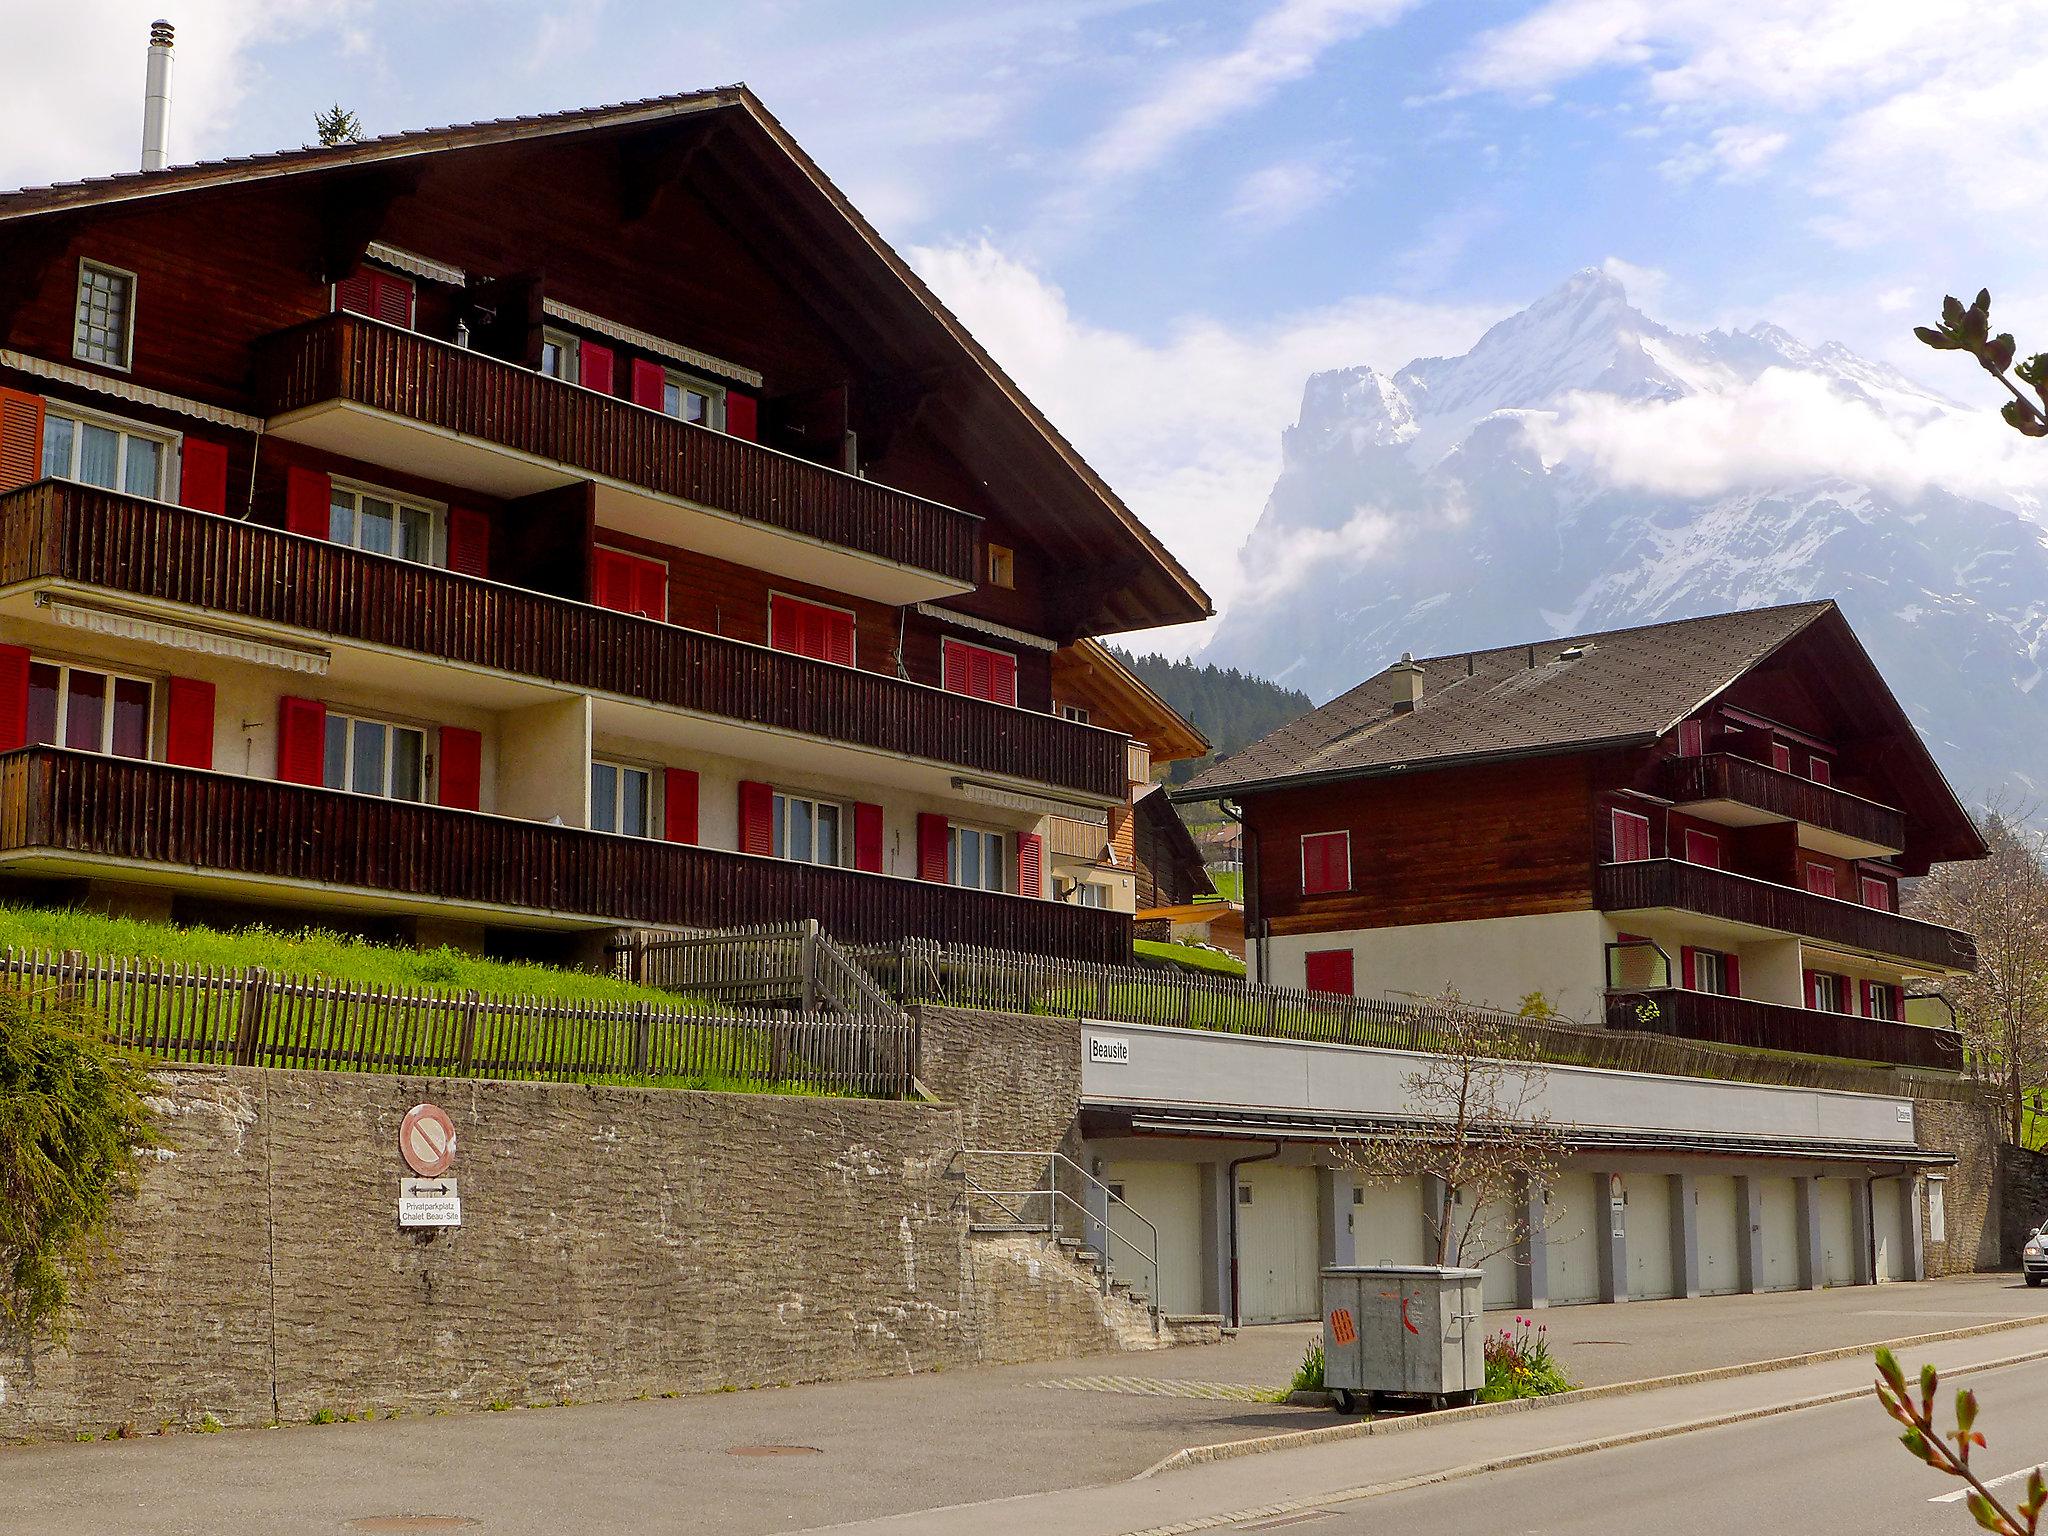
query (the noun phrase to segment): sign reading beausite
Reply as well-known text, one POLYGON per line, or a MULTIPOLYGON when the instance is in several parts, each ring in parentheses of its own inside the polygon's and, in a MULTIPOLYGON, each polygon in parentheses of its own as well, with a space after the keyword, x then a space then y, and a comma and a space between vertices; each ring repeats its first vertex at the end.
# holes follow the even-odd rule
POLYGON ((402 1158, 417 1177, 400 1179, 398 1210, 400 1228, 433 1228, 461 1226, 461 1213, 456 1179, 444 1176, 453 1163, 456 1147, 456 1135, 451 1118, 438 1106, 426 1101, 408 1110, 401 1122, 398 1141, 402 1158))

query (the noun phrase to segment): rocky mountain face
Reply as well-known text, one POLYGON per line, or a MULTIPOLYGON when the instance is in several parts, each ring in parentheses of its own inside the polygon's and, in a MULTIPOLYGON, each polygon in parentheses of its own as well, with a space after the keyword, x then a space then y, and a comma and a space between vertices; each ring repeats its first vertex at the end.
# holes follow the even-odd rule
MULTIPOLYGON (((1966 410, 1837 345, 1810 347, 1772 325, 1687 337, 1634 310, 1616 279, 1590 270, 1490 330, 1464 357, 1419 359, 1390 378, 1364 367, 1311 376, 1270 499, 1243 553, 1247 583, 1201 656, 1328 699, 1406 652, 1436 654, 1827 595, 1837 599, 1967 800, 2006 788, 2025 798, 2048 785, 2048 699, 2038 687, 2048 609, 2048 542, 2031 506, 1975 498, 1896 474, 1858 478, 1854 437, 1833 459, 1797 442, 1774 454, 1772 400, 1804 401, 1850 427, 1937 423, 1966 410)), ((1790 411, 1783 432, 1812 431, 1790 411)))

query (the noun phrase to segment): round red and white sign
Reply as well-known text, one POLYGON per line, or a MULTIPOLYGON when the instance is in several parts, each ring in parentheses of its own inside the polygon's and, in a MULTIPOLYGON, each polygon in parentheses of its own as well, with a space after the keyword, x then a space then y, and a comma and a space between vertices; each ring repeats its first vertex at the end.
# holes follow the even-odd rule
POLYGON ((435 1104, 422 1102, 409 1110, 402 1119, 399 1135, 400 1152, 405 1163, 417 1175, 423 1178, 433 1178, 444 1174, 452 1164, 456 1150, 456 1133, 449 1116, 435 1104))

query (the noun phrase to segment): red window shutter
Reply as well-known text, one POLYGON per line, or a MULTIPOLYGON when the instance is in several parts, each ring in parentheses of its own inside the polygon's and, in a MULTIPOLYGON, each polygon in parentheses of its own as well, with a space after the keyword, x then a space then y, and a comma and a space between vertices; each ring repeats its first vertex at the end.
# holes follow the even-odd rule
POLYGON ((1868 907, 1888 911, 1892 909, 1892 902, 1890 886, 1886 881, 1865 876, 1861 881, 1861 891, 1862 903, 1868 907))
POLYGON ((184 507, 217 514, 226 512, 228 485, 228 451, 225 445, 187 436, 182 443, 179 500, 184 507))
POLYGON ((1809 892, 1828 897, 1833 897, 1837 894, 1836 873, 1831 866, 1809 862, 1806 867, 1806 885, 1809 892))
POLYGON ((635 561, 633 573, 634 586, 632 610, 641 616, 665 622, 667 614, 668 572, 665 564, 652 561, 635 561))
POLYGON ((1698 756, 1703 754, 1704 746, 1704 723, 1699 720, 1687 720, 1680 723, 1679 731, 1679 754, 1686 756, 1698 756))
POLYGON ((0 491, 11 490, 30 483, 42 477, 44 419, 44 397, 16 390, 0 388, 0 491))
POLYGON ((477 731, 444 725, 440 730, 439 803, 450 808, 477 810, 480 806, 481 768, 481 737, 477 731))
POLYGON ((1868 980, 1862 980, 1857 987, 1860 997, 1860 1011, 1863 1016, 1868 1017, 1874 1016, 1875 1011, 1872 1005, 1873 1001, 1872 993, 1875 984, 1868 980))
POLYGON ((1818 973, 1808 968, 1803 973, 1805 1007, 1812 1009, 1819 1007, 1817 981, 1818 973))
POLYGON ((325 719, 325 705, 315 700, 286 696, 280 698, 276 777, 283 781, 317 786, 323 782, 325 719))
POLYGON ((168 682, 167 694, 165 760, 172 765, 209 769, 213 762, 216 686, 212 682, 173 676, 168 682))
POLYGON ((376 310, 375 274, 369 268, 359 267, 353 274, 334 285, 334 306, 336 310, 345 310, 364 315, 373 315, 376 310))
POLYGON ((31 657, 27 648, 0 644, 0 751, 13 751, 26 745, 28 730, 28 700, 31 657))
POLYGON ((739 785, 740 852, 766 856, 772 853, 773 790, 769 784, 743 780, 739 785))
POLYGON ((955 641, 949 639, 942 642, 942 668, 941 685, 944 690, 959 693, 968 693, 967 660, 967 649, 955 641))
POLYGON ((1681 981, 1684 988, 1689 990, 1695 988, 1695 948, 1690 946, 1681 946, 1681 981))
POLYGON ((855 623, 853 615, 834 612, 826 616, 826 639, 824 659, 842 666, 853 666, 855 655, 855 623))
POLYGON ((948 879, 948 857, 949 823, 945 816, 933 813, 919 813, 917 820, 918 879, 944 884, 948 879))
POLYGON ((619 598, 617 588, 619 561, 612 552, 601 548, 592 550, 591 571, 591 597, 594 605, 624 611, 624 605, 619 598))
POLYGON ((1809 758, 1808 769, 1808 776, 1815 784, 1832 785, 1832 765, 1828 759, 1816 756, 1809 758))
POLYGON ((1724 994, 1731 997, 1741 997, 1739 956, 1733 953, 1726 953, 1722 957, 1724 994))
POLYGON ((631 373, 631 397, 634 403, 659 411, 663 409, 666 379, 665 370, 659 365, 645 359, 633 359, 631 373))
POLYGON ((490 522, 484 514, 470 509, 451 507, 448 512, 447 565, 450 570, 476 577, 487 577, 489 562, 490 522))
POLYGON ((325 474, 297 467, 287 469, 286 526, 288 531, 322 539, 329 538, 331 518, 331 478, 325 474))
POLYGON ((875 873, 882 873, 884 860, 884 821, 882 807, 871 803, 857 803, 854 807, 854 865, 857 870, 875 873))
POLYGON ((1687 828, 1682 835, 1685 861, 1706 867, 1721 868, 1721 843, 1718 837, 1687 828))
POLYGON ((578 381, 585 387, 601 394, 613 394, 615 354, 610 347, 583 339, 578 346, 578 381))
POLYGON ((1893 1006, 1893 1017, 1901 1022, 1905 1021, 1905 995, 1903 986, 1895 984, 1888 988, 1891 994, 1893 1006))
POLYGON ((991 654, 992 684, 988 697, 995 702, 1015 706, 1017 702, 1018 663, 1015 657, 1010 655, 991 654))
POLYGON ((663 838, 669 842, 695 844, 699 839, 699 775, 693 770, 669 768, 664 771, 663 808, 663 838))
POLYGON ((409 278, 375 271, 371 275, 373 316, 388 324, 409 329, 414 327, 415 305, 415 286, 409 278))
POLYGON ((729 390, 725 402, 725 421, 728 434, 751 440, 757 440, 757 403, 753 397, 729 390))
POLYGON ((1305 956, 1305 984, 1308 991, 1344 995, 1354 995, 1353 952, 1345 949, 1309 952, 1305 956))
POLYGON ((1775 741, 1771 744, 1770 753, 1771 766, 1776 770, 1789 773, 1792 766, 1792 750, 1789 744, 1775 741))
POLYGON ((1846 1015, 1855 1012, 1855 994, 1850 976, 1838 974, 1835 978, 1837 990, 1837 1009, 1846 1015))
POLYGON ((1042 838, 1036 834, 1019 834, 1018 839, 1018 894, 1028 897, 1042 898, 1044 894, 1042 838))

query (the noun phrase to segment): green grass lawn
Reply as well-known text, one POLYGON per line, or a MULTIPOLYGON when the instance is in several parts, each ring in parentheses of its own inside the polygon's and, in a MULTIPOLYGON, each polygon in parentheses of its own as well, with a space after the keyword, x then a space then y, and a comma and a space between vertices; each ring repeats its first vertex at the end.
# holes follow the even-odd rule
POLYGON ((2022 1146, 2030 1150, 2048 1151, 2048 1092, 2029 1095, 2023 1109, 2022 1130, 2022 1146))
POLYGON ((1242 900, 1243 890, 1243 878, 1242 871, 1213 871, 1209 877, 1218 895, 1227 901, 1238 902, 1242 900))
POLYGON ((1242 978, 1246 973, 1245 963, 1219 951, 1178 943, 1136 939, 1133 949, 1141 959, 1164 962, 1185 968, 1242 978))
POLYGON ((141 959, 232 969, 261 965, 278 974, 332 979, 357 985, 537 997, 574 1002, 652 1002, 675 1006, 684 1001, 678 995, 597 975, 528 963, 488 960, 447 948, 424 950, 377 944, 320 930, 285 932, 256 928, 231 932, 105 916, 81 911, 0 905, 0 944, 25 949, 76 950, 94 958, 141 959))

